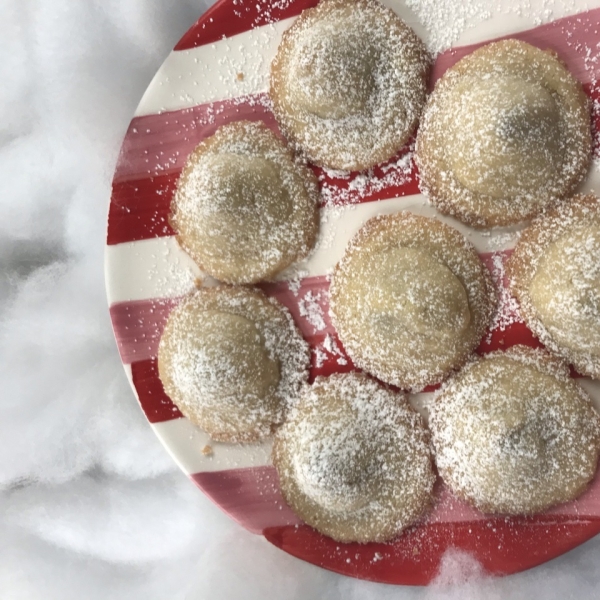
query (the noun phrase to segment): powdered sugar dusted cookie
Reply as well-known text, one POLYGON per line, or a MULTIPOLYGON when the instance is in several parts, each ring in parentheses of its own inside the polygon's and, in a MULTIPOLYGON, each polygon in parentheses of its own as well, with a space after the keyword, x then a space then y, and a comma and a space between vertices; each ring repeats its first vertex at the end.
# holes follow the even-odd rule
POLYGON ((519 300, 522 315, 533 333, 551 350, 567 359, 580 373, 600 379, 600 199, 592 195, 585 195, 561 203, 533 222, 531 226, 522 233, 520 240, 507 263, 507 270, 512 292, 519 300))
POLYGON ((421 188, 438 209, 476 227, 504 226, 530 218, 555 201, 569 196, 585 176, 591 159, 591 132, 589 104, 581 86, 554 54, 516 40, 505 40, 486 45, 461 60, 443 75, 429 99, 417 137, 416 158, 420 170, 421 188))
POLYGON ((318 184, 311 170, 297 161, 279 138, 261 123, 241 121, 222 126, 215 134, 198 145, 188 159, 180 178, 172 206, 171 223, 176 232, 179 243, 206 273, 226 283, 251 283, 270 278, 292 263, 306 256, 314 244, 318 228, 318 184))
POLYGON ((381 215, 368 221, 350 243, 342 259, 335 268, 330 287, 331 313, 341 341, 355 364, 384 381, 406 389, 419 389, 438 382, 465 362, 470 353, 476 348, 490 321, 496 305, 495 294, 489 273, 472 246, 459 232, 437 220, 403 212, 391 215, 381 215))
POLYGON ((202 289, 184 299, 170 314, 159 344, 158 357, 159 375, 167 394, 184 415, 218 441, 244 442, 258 440, 272 433, 276 425, 281 423, 288 406, 297 396, 308 375, 309 349, 295 326, 289 313, 276 302, 265 297, 262 293, 246 288, 219 287, 202 289))
POLYGON ((312 386, 305 386, 299 402, 284 425, 277 431, 272 457, 279 474, 282 492, 287 502, 304 521, 326 535, 343 542, 385 541, 392 538, 420 518, 429 507, 435 477, 432 467, 428 435, 418 414, 410 407, 403 394, 393 392, 362 374, 350 373, 317 378, 312 386))
POLYGON ((429 420, 439 474, 455 494, 487 513, 533 514, 578 497, 586 488, 594 476, 600 449, 600 419, 583 389, 571 378, 566 365, 545 351, 517 346, 505 352, 495 352, 473 361, 443 386, 433 404, 429 420))
POLYGON ((404 145, 415 128, 425 101, 430 59, 423 44, 413 31, 392 11, 375 0, 322 0, 316 8, 307 9, 284 34, 271 68, 271 95, 275 115, 284 134, 296 148, 317 165, 344 170, 363 170, 391 157, 404 145))

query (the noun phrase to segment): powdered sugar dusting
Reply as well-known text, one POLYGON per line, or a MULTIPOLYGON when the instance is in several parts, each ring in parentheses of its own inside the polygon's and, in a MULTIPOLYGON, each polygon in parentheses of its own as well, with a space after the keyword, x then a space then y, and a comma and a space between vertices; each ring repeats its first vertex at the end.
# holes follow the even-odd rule
POLYGON ((243 0, 231 0, 235 8, 234 13, 237 17, 242 17, 247 12, 253 11, 256 15, 253 24, 254 28, 260 26, 266 23, 273 23, 277 18, 273 15, 274 11, 282 11, 288 8, 296 0, 254 0, 254 2, 246 2, 243 0))
POLYGON ((507 252, 497 252, 492 255, 491 260, 491 273, 498 295, 498 307, 493 319, 487 339, 488 343, 491 339, 492 333, 494 330, 504 331, 512 325, 523 321, 520 314, 518 301, 514 297, 509 288, 505 265, 507 258, 507 252))
POLYGON ((600 376, 600 357, 597 350, 600 285, 600 200, 593 195, 577 196, 568 203, 561 204, 532 223, 531 227, 523 232, 522 237, 507 265, 511 281, 511 289, 520 302, 522 313, 529 327, 545 346, 569 360, 580 372, 596 377, 600 376))
POLYGON ((300 315, 306 318, 316 331, 322 331, 327 327, 324 319, 324 314, 320 302, 322 299, 322 292, 318 292, 316 293, 311 290, 309 290, 298 303, 299 311, 300 315))
POLYGON ((492 316, 495 305, 494 291, 488 272, 467 240, 455 230, 436 220, 406 213, 371 218, 352 240, 334 272, 330 289, 332 318, 344 347, 355 364, 389 383, 417 391, 425 386, 440 381, 453 369, 459 367, 478 344, 492 316))
POLYGON ((327 334, 323 343, 323 346, 327 352, 336 357, 337 357, 337 362, 340 366, 344 366, 348 364, 348 362, 344 354, 341 349, 332 335, 327 334))
POLYGON ((517 514, 535 513, 579 496, 594 476, 600 448, 600 419, 582 388, 569 377, 568 369, 544 351, 516 346, 505 352, 496 352, 474 361, 442 387, 431 409, 430 420, 438 467, 443 478, 457 494, 486 512, 517 514))
POLYGON ((344 367, 348 365, 348 360, 333 335, 328 333, 322 341, 314 349, 315 361, 315 365, 318 370, 320 368, 333 357, 337 366, 344 367))
POLYGON ((275 114, 282 130, 295 147, 316 164, 342 170, 364 170, 393 156, 405 143, 415 127, 425 99, 426 76, 429 68, 429 59, 420 40, 393 12, 378 3, 364 0, 323 0, 316 8, 305 11, 285 35, 272 65, 271 88, 275 114))
POLYGON ((484 2, 471 0, 467 2, 456 2, 452 0, 406 0, 407 5, 413 10, 426 29, 429 49, 436 54, 451 47, 457 41, 469 23, 480 23, 490 18, 492 14, 488 2, 484 2))
POLYGON ((572 13, 585 9, 585 3, 575 0, 544 0, 533 7, 531 0, 523 0, 497 1, 492 3, 480 0, 469 0, 462 2, 457 2, 453 0, 406 0, 406 4, 413 10, 420 22, 424 25, 426 32, 426 40, 430 51, 434 54, 447 50, 456 43, 465 32, 476 27, 500 14, 504 15, 528 17, 535 26, 552 21, 557 13, 572 13))
POLYGON ((362 375, 353 373, 317 379, 312 387, 305 387, 300 403, 292 412, 289 420, 277 433, 274 456, 286 498, 298 514, 308 523, 340 541, 363 541, 389 539, 419 517, 429 505, 434 476, 431 470, 427 437, 419 416, 410 409, 405 399, 362 375))
POLYGON ((191 155, 181 176, 173 203, 172 223, 178 234, 178 240, 184 248, 204 270, 221 280, 230 283, 252 283, 271 276, 309 253, 316 237, 318 189, 312 172, 303 164, 294 161, 292 155, 276 136, 262 124, 245 121, 223 125, 211 138, 201 143, 191 155))
POLYGON ((271 299, 267 299, 260 293, 242 288, 214 288, 201 290, 186 298, 170 315, 159 346, 159 372, 166 392, 185 415, 204 429, 215 439, 234 441, 248 441, 270 434, 273 426, 281 421, 288 407, 297 396, 301 384, 307 377, 308 347, 297 330, 288 312, 271 299))
POLYGON ((322 203, 327 207, 359 202, 364 198, 390 188, 400 187, 411 181, 414 176, 414 143, 410 143, 403 151, 400 156, 382 165, 368 169, 359 173, 351 173, 327 169, 323 169, 318 175, 321 191, 322 203))

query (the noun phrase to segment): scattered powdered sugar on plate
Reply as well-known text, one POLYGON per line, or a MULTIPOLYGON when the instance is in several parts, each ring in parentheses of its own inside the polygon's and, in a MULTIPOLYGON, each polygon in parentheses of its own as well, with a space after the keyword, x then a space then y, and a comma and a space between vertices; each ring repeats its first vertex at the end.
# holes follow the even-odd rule
POLYGON ((349 364, 344 354, 334 338, 331 334, 327 334, 323 343, 325 350, 332 355, 337 357, 337 363, 342 366, 349 364))
POLYGON ((320 303, 322 299, 323 292, 314 292, 310 290, 299 300, 298 306, 300 315, 306 318, 316 331, 323 331, 326 327, 323 310, 320 303))
POLYGON ((464 32, 477 26, 499 14, 526 17, 536 26, 552 21, 555 17, 555 9, 560 8, 560 13, 575 12, 586 8, 584 3, 574 0, 543 0, 540 7, 533 7, 531 0, 517 0, 489 2, 478 0, 467 0, 460 2, 453 0, 406 0, 406 4, 411 8, 426 30, 426 41, 431 52, 436 54, 448 49, 457 42, 464 32))
POLYGON ((235 8, 233 13, 240 18, 246 13, 251 12, 257 14, 253 22, 253 27, 257 27, 262 25, 276 22, 277 18, 272 11, 283 11, 293 4, 295 0, 254 0, 254 2, 246 2, 243 0, 231 0, 235 8))
POLYGON ((436 54, 451 47, 457 41, 470 22, 476 24, 489 19, 492 15, 489 2, 473 1, 458 2, 454 0, 406 0, 406 4, 414 11, 420 21, 424 26, 428 35, 428 45, 431 52, 436 54))
POLYGON ((314 348, 315 360, 315 366, 318 368, 322 367, 325 362, 331 357, 335 358, 338 365, 342 367, 348 365, 348 360, 336 340, 331 334, 327 334, 322 342, 314 348))
POLYGON ((358 173, 324 169, 317 175, 320 184, 322 201, 325 207, 329 207, 342 204, 357 203, 364 197, 392 187, 401 186, 409 182, 414 170, 414 141, 399 156, 384 164, 373 167, 365 171, 358 173))
POLYGON ((498 306, 486 338, 487 343, 491 340, 493 331, 497 330, 504 331, 512 325, 523 321, 519 309, 519 304, 512 294, 507 283, 507 277, 505 267, 506 253, 500 252, 492 254, 491 261, 491 273, 498 295, 498 306))
POLYGON ((296 298, 299 294, 303 279, 308 276, 308 272, 304 269, 298 267, 298 265, 293 265, 284 272, 286 276, 285 280, 289 289, 296 298))

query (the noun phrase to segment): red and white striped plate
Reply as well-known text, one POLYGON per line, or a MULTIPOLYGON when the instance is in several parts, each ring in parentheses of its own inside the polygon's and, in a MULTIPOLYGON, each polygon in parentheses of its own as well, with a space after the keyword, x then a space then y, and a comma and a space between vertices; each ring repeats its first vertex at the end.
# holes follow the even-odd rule
MULTIPOLYGON (((183 37, 161 67, 143 97, 126 134, 115 173, 109 214, 105 262, 108 300, 117 343, 128 378, 153 429, 176 462, 209 497, 241 525, 293 555, 339 573, 376 581, 400 584, 427 584, 435 575, 442 556, 447 548, 456 547, 473 554, 489 572, 508 574, 532 567, 563 553, 600 532, 600 476, 581 499, 534 518, 487 518, 460 502, 440 485, 438 505, 426 520, 390 544, 338 544, 302 524, 281 499, 275 468, 270 463, 270 443, 243 446, 215 443, 183 417, 164 392, 157 375, 156 356, 158 342, 169 310, 192 288, 200 271, 178 246, 168 222, 169 207, 178 175, 189 152, 221 124, 238 119, 261 120, 276 130, 267 95, 269 66, 282 33, 303 9, 316 4, 317 0, 219 0, 183 37), (210 443, 214 455, 206 456, 201 450, 210 443)), ((437 213, 419 193, 410 145, 391 161, 374 169, 371 177, 355 174, 345 178, 316 169, 325 196, 321 212, 323 239, 315 255, 301 267, 302 279, 287 273, 278 281, 261 287, 288 307, 313 350, 311 376, 353 369, 328 318, 326 273, 339 259, 348 240, 368 218, 376 214, 407 210, 440 218, 464 232, 475 245, 503 289, 502 263, 515 241, 507 232, 483 235, 437 213), (286 278, 296 278, 295 284, 287 285, 286 278)), ((535 17, 500 16, 466 32, 461 45, 438 56, 434 70, 434 80, 461 57, 488 40, 509 35, 558 52, 595 102, 595 125, 600 129, 600 18, 600 8, 590 9, 587 1, 584 13, 559 15, 556 21, 533 28, 535 17)), ((480 353, 518 343, 538 344, 521 322, 501 323, 481 342, 480 353)), ((384 0, 426 39, 427 34, 400 0, 384 0)), ((600 402, 600 384, 580 379, 596 400, 600 402)), ((582 188, 588 190, 600 183, 600 172, 594 170, 582 188)), ((426 405, 430 392, 411 397, 416 407, 426 405)), ((504 308, 506 316, 512 309, 509 301, 504 308)))

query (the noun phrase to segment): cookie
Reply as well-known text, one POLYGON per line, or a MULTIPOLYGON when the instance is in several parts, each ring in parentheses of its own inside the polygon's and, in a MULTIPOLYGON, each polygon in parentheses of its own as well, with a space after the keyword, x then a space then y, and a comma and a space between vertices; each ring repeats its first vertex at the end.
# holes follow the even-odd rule
POLYGON ((332 318, 342 344, 355 364, 385 382, 407 389, 419 390, 428 385, 438 383, 453 370, 460 367, 479 343, 493 315, 496 304, 495 294, 489 273, 472 246, 459 232, 438 220, 403 212, 375 217, 368 221, 351 241, 342 259, 334 269, 330 289, 330 307, 332 318))
POLYGON ((406 143, 416 126, 426 98, 426 84, 430 66, 430 58, 421 40, 393 11, 374 0, 323 0, 314 8, 305 10, 283 36, 271 69, 270 95, 272 99, 274 113, 281 129, 293 147, 317 165, 337 170, 364 170, 395 155, 406 143))
POLYGON ((223 282, 234 284, 252 283, 271 278, 291 264, 307 256, 315 242, 318 229, 318 186, 315 176, 309 168, 295 160, 291 152, 277 136, 260 122, 239 121, 222 126, 209 138, 200 143, 188 158, 179 180, 172 205, 170 222, 176 232, 179 243, 204 272, 223 282))
POLYGON ((429 98, 416 141, 416 161, 419 168, 421 189, 437 209, 475 227, 507 226, 531 218, 556 201, 570 196, 586 174, 591 160, 591 131, 589 102, 580 84, 552 52, 540 50, 524 42, 508 39, 483 46, 446 71, 429 98))
POLYGON ((410 407, 403 394, 391 391, 362 374, 350 373, 317 378, 312 386, 305 386, 298 404, 286 422, 277 432, 273 450, 273 460, 279 474, 281 490, 287 503, 305 522, 324 534, 340 542, 388 541, 420 518, 432 504, 432 490, 435 480, 432 465, 428 434, 418 414, 410 407))
POLYGON ((258 292, 247 288, 219 287, 201 289, 184 299, 170 314, 161 337, 158 352, 158 370, 165 392, 185 416, 218 441, 235 442, 257 441, 270 435, 282 420, 288 407, 298 395, 301 385, 307 379, 310 354, 308 346, 301 336, 288 312, 277 303, 258 292))
POLYGON ((438 471, 445 482, 455 494, 486 513, 521 515, 537 513, 576 498, 584 492, 595 475, 600 445, 600 418, 583 389, 570 377, 567 366, 547 352, 522 346, 516 346, 505 352, 495 352, 473 361, 443 386, 433 404, 429 420, 438 471))
POLYGON ((600 199, 593 195, 585 195, 561 203, 538 218, 523 232, 513 253, 507 261, 506 268, 511 290, 520 303, 520 311, 528 326, 543 344, 575 366, 580 373, 600 379, 600 199))

